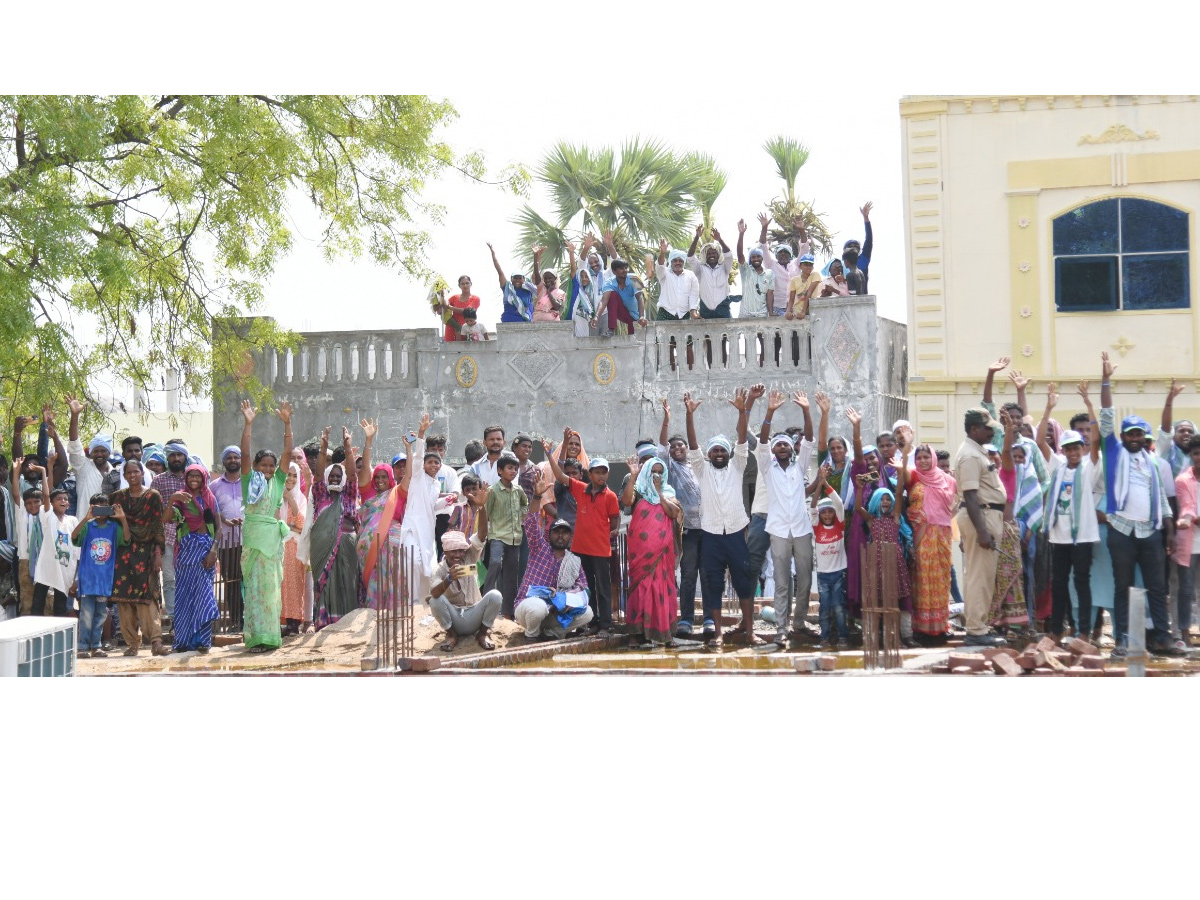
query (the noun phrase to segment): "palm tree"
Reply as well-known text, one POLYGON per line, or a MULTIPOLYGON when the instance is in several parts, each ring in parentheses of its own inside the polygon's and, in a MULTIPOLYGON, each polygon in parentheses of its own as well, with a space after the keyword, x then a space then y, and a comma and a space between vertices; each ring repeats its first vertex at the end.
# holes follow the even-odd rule
POLYGON ((552 212, 545 217, 526 203, 513 221, 520 227, 520 256, 532 264, 532 246, 543 246, 542 266, 552 269, 566 263, 566 242, 571 239, 578 247, 585 233, 599 237, 611 230, 617 251, 630 262, 635 272, 640 272, 644 253, 657 253, 660 238, 675 246, 688 246, 692 234, 689 222, 702 215, 707 226, 713 202, 724 187, 727 176, 707 154, 678 154, 658 142, 635 139, 621 146, 619 153, 608 147, 593 149, 561 142, 549 151, 534 174, 549 192, 552 212))
POLYGON ((764 143, 763 148, 775 162, 778 176, 784 181, 786 190, 783 197, 773 199, 767 204, 769 213, 777 225, 768 232, 772 242, 783 242, 798 246, 800 234, 797 220, 803 221, 811 247, 828 256, 832 251, 834 237, 822 220, 822 214, 815 211, 813 201, 806 202, 796 199, 795 187, 799 172, 809 159, 810 151, 806 146, 793 138, 777 135, 764 143))

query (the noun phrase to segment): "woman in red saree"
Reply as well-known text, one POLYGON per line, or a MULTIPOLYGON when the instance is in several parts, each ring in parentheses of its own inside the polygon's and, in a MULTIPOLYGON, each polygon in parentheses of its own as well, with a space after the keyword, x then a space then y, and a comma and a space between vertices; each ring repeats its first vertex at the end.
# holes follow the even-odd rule
POLYGON ((672 625, 677 604, 675 533, 675 523, 682 520, 682 508, 669 484, 665 464, 655 457, 642 466, 636 458, 629 458, 630 476, 620 503, 633 509, 627 533, 627 557, 630 587, 627 601, 626 618, 629 628, 630 646, 645 649, 660 646, 673 646, 672 625))

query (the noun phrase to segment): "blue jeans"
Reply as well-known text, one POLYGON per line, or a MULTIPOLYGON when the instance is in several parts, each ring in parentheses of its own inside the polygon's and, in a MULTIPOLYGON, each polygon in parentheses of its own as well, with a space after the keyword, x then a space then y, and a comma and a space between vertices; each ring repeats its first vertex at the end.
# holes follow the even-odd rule
POLYGON ((847 586, 846 569, 833 572, 817 572, 819 600, 819 612, 820 640, 825 641, 831 639, 831 616, 836 625, 840 641, 849 639, 846 612, 847 586))
MULTIPOLYGON (((1140 568, 1153 627, 1147 634, 1146 643, 1148 649, 1156 649, 1170 640, 1166 593, 1166 582, 1164 570, 1165 548, 1162 531, 1158 530, 1145 539, 1123 534, 1111 525, 1107 530, 1107 545, 1111 557, 1115 587, 1113 616, 1114 640, 1117 646, 1127 647, 1129 627, 1129 590, 1134 581, 1135 567, 1140 568)), ((1081 628, 1086 628, 1086 623, 1080 623, 1081 628)))
POLYGON ((963 603, 962 596, 958 584, 956 569, 952 562, 951 571, 950 594, 954 602, 959 604, 963 603))
MULTIPOLYGON (((1028 625, 1030 629, 1034 628, 1036 599, 1035 588, 1035 570, 1034 563, 1036 554, 1038 535, 1034 533, 1029 536, 1028 544, 1022 544, 1021 553, 1025 594, 1028 618, 1028 625)), ((1022 538, 1026 531, 1025 525, 1021 524, 1022 538)))
POLYGON ((757 593, 758 584, 770 545, 770 536, 766 531, 766 514, 754 514, 751 518, 746 539, 746 543, 749 554, 750 576, 753 583, 753 593, 757 593))
POLYGON ((1200 562, 1200 554, 1193 554, 1190 559, 1190 566, 1177 566, 1178 578, 1176 624, 1185 640, 1191 626, 1191 618, 1196 578, 1195 574, 1200 562))
POLYGON ((104 596, 84 595, 79 598, 80 606, 78 626, 79 631, 78 640, 78 647, 81 651, 101 648, 103 627, 107 616, 109 598, 104 596))
POLYGON ((684 528, 682 536, 682 549, 680 561, 679 602, 680 620, 691 624, 695 617, 695 606, 697 582, 699 573, 700 560, 701 530, 697 528, 690 529, 684 528))

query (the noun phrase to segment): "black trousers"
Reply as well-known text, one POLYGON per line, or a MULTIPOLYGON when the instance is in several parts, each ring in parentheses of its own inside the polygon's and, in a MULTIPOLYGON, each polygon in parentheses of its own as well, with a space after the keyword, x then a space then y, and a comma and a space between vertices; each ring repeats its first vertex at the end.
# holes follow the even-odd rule
POLYGON ((36 616, 51 615, 58 617, 66 617, 67 607, 67 595, 44 584, 35 583, 32 602, 32 615, 36 616), (52 610, 49 614, 45 610, 47 594, 53 594, 52 603, 52 610))
POLYGON ((487 548, 488 552, 487 571, 482 589, 483 594, 494 589, 499 589, 502 595, 501 616, 512 620, 515 616, 515 595, 520 583, 520 544, 510 545, 496 539, 489 539, 487 548))
POLYGON ((593 611, 598 628, 609 629, 613 627, 610 557, 578 554, 589 587, 589 604, 593 611))
POLYGON ((1065 617, 1070 613, 1070 579, 1073 572, 1079 611, 1078 620, 1080 633, 1087 631, 1091 616, 1092 603, 1090 581, 1090 573, 1094 543, 1052 544, 1050 546, 1051 563, 1052 610, 1049 629, 1052 634, 1062 634, 1065 617))

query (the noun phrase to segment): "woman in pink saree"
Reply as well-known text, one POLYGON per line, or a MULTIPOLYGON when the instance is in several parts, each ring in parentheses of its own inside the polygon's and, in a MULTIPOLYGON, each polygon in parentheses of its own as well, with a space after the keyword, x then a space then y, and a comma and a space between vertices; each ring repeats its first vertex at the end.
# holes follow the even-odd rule
POLYGON ((665 464, 655 457, 642 465, 632 456, 629 461, 630 476, 620 503, 633 509, 627 533, 627 556, 630 588, 627 601, 626 618, 629 628, 630 646, 645 649, 675 645, 672 635, 672 625, 677 604, 675 526, 682 518, 682 509, 669 483, 665 464))

